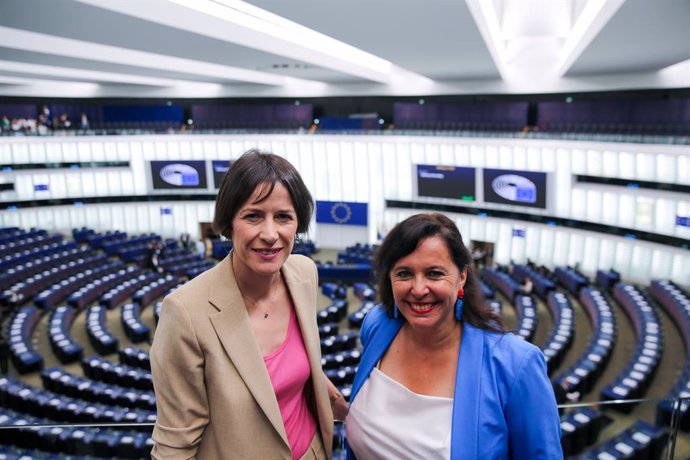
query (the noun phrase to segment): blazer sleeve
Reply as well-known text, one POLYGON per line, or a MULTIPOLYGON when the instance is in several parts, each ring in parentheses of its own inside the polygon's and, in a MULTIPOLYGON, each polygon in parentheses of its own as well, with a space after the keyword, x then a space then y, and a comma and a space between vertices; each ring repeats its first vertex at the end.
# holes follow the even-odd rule
POLYGON ((193 324, 186 309, 168 296, 164 301, 161 315, 150 351, 151 370, 157 406, 157 418, 152 437, 155 443, 151 453, 152 459, 183 459, 194 458, 205 427, 209 420, 209 410, 204 378, 204 356, 197 339, 193 324))
POLYGON ((543 460, 562 459, 560 419, 554 394, 553 388, 548 378, 546 365, 543 355, 540 350, 535 347, 530 347, 519 365, 511 390, 506 410, 511 458, 515 460, 543 460))

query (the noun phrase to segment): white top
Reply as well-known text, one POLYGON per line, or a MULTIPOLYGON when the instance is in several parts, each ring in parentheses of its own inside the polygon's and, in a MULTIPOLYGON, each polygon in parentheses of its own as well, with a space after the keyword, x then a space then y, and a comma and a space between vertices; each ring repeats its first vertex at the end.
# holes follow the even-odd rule
POLYGON ((452 410, 453 398, 420 395, 415 393, 382 372, 378 368, 374 368, 360 390, 350 408, 346 420, 346 434, 349 445, 358 459, 363 460, 376 459, 387 460, 394 459, 427 460, 438 459, 448 460, 450 456, 452 410))

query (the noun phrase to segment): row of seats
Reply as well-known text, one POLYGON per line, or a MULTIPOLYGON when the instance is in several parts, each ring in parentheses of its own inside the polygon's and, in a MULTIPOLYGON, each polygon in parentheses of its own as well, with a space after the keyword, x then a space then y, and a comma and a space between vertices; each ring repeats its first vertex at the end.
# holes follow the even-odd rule
POLYGON ((518 335, 527 341, 531 341, 535 334, 538 322, 538 318, 536 312, 536 304, 532 296, 526 295, 517 295, 514 299, 514 304, 517 314, 518 319, 517 334, 518 335))
MULTIPOLYGON (((690 296, 674 283, 668 280, 652 280, 649 290, 651 295, 668 314, 679 332, 684 343, 686 356, 690 356, 690 296)), ((674 409, 680 409, 680 428, 685 431, 690 431, 690 403, 689 399, 683 399, 676 408, 674 399, 668 398, 690 398, 690 359, 688 359, 665 399, 658 403, 656 418, 656 424, 670 426, 674 409)))
POLYGON ((6 257, 24 251, 31 250, 35 248, 39 248, 47 244, 56 243, 60 243, 63 239, 62 235, 57 234, 53 235, 46 235, 29 236, 21 239, 8 241, 0 244, 0 257, 6 257))
MULTIPOLYGON (((139 367, 135 367, 120 363, 115 363, 106 359, 101 357, 95 356, 81 360, 81 366, 85 376, 94 380, 116 385, 127 388, 134 388, 142 390, 153 390, 152 378, 150 370, 146 370, 139 367)), ((146 352, 146 359, 148 364, 148 354, 146 352)))
POLYGON ((96 249, 100 249, 103 245, 114 241, 123 240, 127 238, 127 233, 119 231, 107 231, 103 233, 91 233, 86 235, 86 241, 92 248, 96 249))
POLYGON ((52 268, 71 261, 86 257, 87 255, 91 254, 91 250, 87 248, 79 248, 73 247, 73 248, 55 252, 24 263, 9 268, 0 275, 0 283, 1 299, 8 300, 11 294, 6 291, 19 282, 46 271, 52 268))
POLYGON ((550 375, 562 362, 566 352, 570 348, 575 333, 574 326, 574 311, 571 303, 567 295, 559 291, 551 291, 548 295, 546 304, 550 312, 553 319, 554 326, 550 334, 542 348, 550 375))
MULTIPOLYGON (((657 314, 646 297, 635 287, 626 283, 617 283, 613 290, 613 296, 632 323, 636 338, 636 346, 628 362, 612 382, 602 389, 601 394, 602 400, 636 399, 642 397, 648 389, 657 368, 661 360, 663 349, 663 338, 660 322, 657 314)), ((632 404, 614 406, 614 408, 629 411, 633 408, 632 404)))
POLYGON ((149 341, 151 333, 150 328, 142 322, 140 316, 142 307, 137 303, 127 303, 121 306, 121 321, 126 336, 134 343, 149 341))
POLYGON ((53 309, 51 313, 48 328, 49 341, 54 354, 57 356, 61 363, 66 364, 80 360, 83 356, 84 349, 71 335, 70 330, 75 318, 77 311, 71 306, 62 305, 53 309))
POLYGON ((20 229, 16 227, 5 227, 0 229, 0 244, 5 244, 23 239, 47 235, 49 233, 43 229, 32 228, 28 230, 20 229))
MULTIPOLYGON (((117 423, 148 424, 155 423, 156 417, 156 412, 137 408, 107 405, 88 401, 36 388, 12 377, 4 376, 0 378, 0 399, 1 407, 10 409, 25 414, 48 419, 58 422, 81 423, 117 423)), ((137 429, 145 430, 150 429, 146 426, 140 424, 137 429)))
POLYGON ((49 310, 63 301, 83 287, 122 268, 123 264, 119 261, 111 261, 103 260, 103 263, 98 265, 89 267, 75 273, 70 276, 56 281, 49 287, 38 294, 34 299, 34 303, 45 310, 49 310))
POLYGON ((75 375, 57 367, 52 367, 41 372, 41 379, 45 389, 54 393, 84 400, 109 406, 117 406, 133 408, 138 408, 155 412, 156 408, 155 397, 152 390, 144 390, 122 386, 75 375))
POLYGON ((0 271, 4 271, 12 267, 31 261, 33 261, 47 255, 76 247, 76 243, 73 241, 69 241, 65 242, 49 243, 39 247, 17 252, 0 258, 0 271))
POLYGON ((631 426, 609 439, 592 448, 586 450, 573 459, 578 460, 593 459, 600 460, 615 460, 619 459, 634 460, 660 460, 666 448, 669 436, 665 431, 655 426, 640 420, 636 420, 631 426))
POLYGON ((21 296, 23 300, 20 303, 34 297, 36 293, 51 287, 54 284, 73 275, 90 268, 98 266, 105 262, 106 257, 89 251, 84 253, 79 258, 66 261, 27 278, 14 284, 10 289, 16 294, 21 296))
POLYGON ((0 430, 0 460, 23 460, 32 459, 36 460, 81 459, 85 460, 109 458, 149 458, 153 443, 148 432, 128 430, 118 430, 107 428, 92 428, 80 426, 49 426, 53 421, 45 418, 28 415, 3 407, 0 411, 0 426, 15 426, 19 428, 0 430), (25 425, 40 425, 40 428, 29 427, 25 425))
POLYGON ((67 303, 78 309, 81 309, 99 299, 103 294, 116 287, 121 285, 128 279, 141 273, 141 270, 137 267, 130 266, 124 267, 106 274, 100 278, 83 286, 79 289, 68 296, 67 303))
POLYGON ((555 289, 556 287, 555 283, 550 279, 548 277, 541 274, 529 266, 520 264, 513 265, 513 276, 519 279, 529 278, 533 284, 533 292, 538 295, 542 299, 546 299, 549 292, 555 289))
POLYGON ((119 339, 111 332, 107 326, 107 309, 101 305, 93 305, 86 311, 86 331, 90 342, 96 351, 102 355, 106 355, 117 352, 119 346, 119 339))
POLYGON ((101 305, 109 309, 112 309, 119 305, 140 289, 155 280, 160 278, 159 274, 150 272, 146 273, 140 273, 133 272, 131 276, 127 279, 122 280, 118 285, 113 287, 102 295, 99 302, 101 305))
POLYGON ((573 295, 577 296, 581 288, 589 286, 589 280, 582 274, 580 272, 569 266, 563 267, 556 267, 553 273, 557 281, 561 285, 573 295))
POLYGON ((44 358, 34 347, 31 339, 33 332, 41 317, 42 312, 32 305, 22 307, 16 311, 9 321, 8 338, 10 353, 10 357, 14 366, 20 374, 24 374, 42 369, 44 364, 44 358))
POLYGON ((600 291, 588 287, 580 290, 580 303, 583 305, 593 327, 593 333, 585 351, 578 360, 563 373, 555 378, 553 382, 562 388, 565 393, 578 397, 585 393, 590 392, 595 382, 603 371, 612 351, 616 336, 616 323, 611 306, 608 301, 600 291))
POLYGON ((481 272, 481 276, 484 281, 492 287, 494 287, 511 301, 520 293, 520 285, 504 271, 489 267, 485 267, 481 272))

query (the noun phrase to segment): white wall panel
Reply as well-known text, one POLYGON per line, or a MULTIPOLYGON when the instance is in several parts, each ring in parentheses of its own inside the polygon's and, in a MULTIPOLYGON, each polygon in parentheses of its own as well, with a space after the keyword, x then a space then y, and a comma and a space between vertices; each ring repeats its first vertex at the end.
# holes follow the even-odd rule
POLYGON ((32 163, 47 163, 47 158, 44 144, 35 143, 31 143, 29 146, 29 153, 32 163))
MULTIPOLYGON (((421 163, 543 171, 549 173, 548 214, 690 238, 690 228, 675 226, 675 217, 690 215, 690 203, 679 194, 641 189, 634 190, 603 186, 593 187, 573 183, 572 176, 578 174, 690 184, 690 157, 686 148, 674 146, 498 139, 406 137, 246 135, 226 136, 196 136, 179 136, 0 139, 0 151, 9 163, 93 161, 129 161, 130 168, 99 170, 85 168, 74 170, 0 172, 0 182, 15 182, 15 192, 3 194, 3 199, 14 200, 115 195, 147 195, 149 182, 147 162, 154 159, 234 159, 249 148, 258 146, 285 157, 297 167, 316 199, 340 199, 369 203, 369 242, 375 241, 376 234, 416 211, 385 211, 384 199, 415 200, 412 163, 421 163), (49 184, 49 192, 35 192, 32 186, 43 183, 49 184)), ((456 217, 466 238, 496 242, 497 261, 506 263, 512 258, 530 257, 552 266, 577 261, 588 271, 594 268, 615 268, 634 277, 638 262, 645 263, 651 276, 662 271, 677 280, 679 276, 689 277, 687 251, 678 252, 672 248, 604 235, 583 236, 575 230, 461 215, 456 217), (515 238, 510 234, 513 226, 525 227, 527 238, 515 238)), ((160 216, 160 203, 70 206, 0 212, 0 225, 63 227, 68 224, 102 225, 137 233, 156 229, 178 235, 182 230, 196 235, 199 220, 212 221, 213 202, 202 204, 173 204, 173 216, 160 216), (85 209, 99 209, 86 217, 85 209)), ((515 208, 523 212, 544 213, 537 210, 515 208)), ((486 206, 480 202, 468 206, 486 206)))
POLYGON ((636 159, 634 154, 629 152, 619 152, 619 162, 618 177, 625 178, 633 179, 637 178, 636 171, 636 159))

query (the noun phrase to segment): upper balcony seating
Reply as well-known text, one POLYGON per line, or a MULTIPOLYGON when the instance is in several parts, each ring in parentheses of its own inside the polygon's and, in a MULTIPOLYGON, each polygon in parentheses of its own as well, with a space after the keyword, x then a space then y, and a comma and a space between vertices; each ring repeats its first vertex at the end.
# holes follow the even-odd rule
MULTIPOLYGON (((643 397, 661 360, 663 349, 663 337, 660 323, 657 314, 640 290, 629 284, 623 283, 617 283, 613 290, 613 296, 618 302, 632 323, 636 337, 636 347, 630 359, 626 365, 613 381, 602 390, 601 394, 602 400, 635 399, 643 397)), ((612 406, 613 408, 628 411, 634 409, 632 404, 612 406)))
POLYGON ((8 334, 8 339, 10 351, 10 357, 14 366, 20 374, 24 374, 42 369, 44 364, 44 358, 33 346, 31 339, 35 328, 41 317, 42 312, 34 306, 25 306, 16 311, 9 321, 8 334))
POLYGON ((99 381, 75 375, 57 367, 42 370, 41 377, 45 389, 54 393, 63 395, 109 406, 117 406, 141 409, 151 411, 156 411, 155 397, 152 390, 142 390, 99 381))
MULTIPOLYGON (((690 296, 674 283, 668 280, 652 280, 649 291, 652 296, 671 318, 673 323, 678 330, 684 343, 686 356, 690 356, 690 296)), ((666 398, 690 398, 690 359, 688 359, 670 391, 666 394, 666 398)), ((673 402, 669 399, 665 399, 658 404, 656 418, 657 425, 670 425, 673 408, 673 402)), ((690 431, 690 401, 684 399, 679 406, 681 415, 680 424, 681 430, 690 431)))
POLYGON ((532 296, 526 295, 517 295, 514 300, 514 305, 517 313, 518 319, 517 334, 524 339, 528 341, 532 340, 536 331, 538 321, 536 309, 536 304, 532 296))
POLYGON ((77 311, 71 306, 62 305, 57 307, 52 311, 48 326, 48 335, 52 350, 59 359, 61 363, 65 364, 80 360, 83 355, 83 347, 70 335, 70 328, 74 321, 77 311))
POLYGON ((513 268, 513 276, 519 279, 528 278, 533 282, 533 292, 542 299, 546 300, 547 294, 556 288, 556 286, 554 282, 546 276, 541 274, 532 268, 526 265, 516 264, 513 268))
POLYGON ((548 295, 546 304, 550 311, 553 319, 554 326, 542 349, 546 360, 549 374, 559 367, 567 351, 571 346, 574 335, 574 313, 573 308, 567 295, 562 292, 556 291, 551 291, 548 295))
POLYGON ((99 305, 93 305, 87 310, 86 317, 86 327, 87 335, 92 345, 97 352, 102 355, 106 355, 117 352, 119 345, 119 339, 113 334, 112 334, 107 326, 106 307, 99 305))
POLYGON ((564 391, 578 397, 591 390, 595 382, 602 373, 611 354, 616 335, 616 324, 610 304, 600 291, 588 287, 580 290, 580 302, 583 306, 592 323, 593 333, 585 351, 574 365, 553 380, 555 384, 560 386, 564 391))
POLYGON ((583 275, 572 267, 567 266, 565 267, 556 267, 554 271, 554 275, 559 283, 572 294, 576 296, 579 295, 579 291, 581 288, 589 285, 589 280, 583 275))

